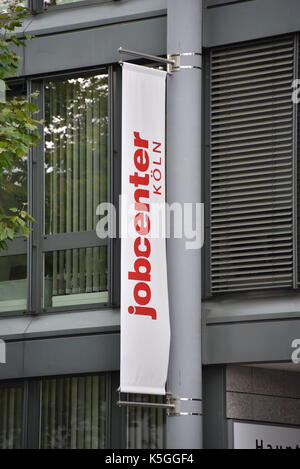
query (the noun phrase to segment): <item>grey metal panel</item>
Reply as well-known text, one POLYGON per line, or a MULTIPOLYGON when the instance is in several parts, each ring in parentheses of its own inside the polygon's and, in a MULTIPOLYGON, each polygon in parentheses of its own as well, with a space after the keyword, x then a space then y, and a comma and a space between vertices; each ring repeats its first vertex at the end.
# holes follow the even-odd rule
POLYGON ((25 391, 27 403, 27 415, 25 427, 26 442, 24 446, 28 449, 39 449, 40 432, 41 412, 41 406, 37 405, 37 403, 41 402, 41 394, 42 388, 40 379, 35 379, 33 380, 28 380, 25 384, 25 391))
POLYGON ((289 291, 281 294, 277 293, 269 294, 269 296, 265 293, 261 296, 252 297, 248 294, 233 296, 227 295, 223 297, 208 299, 203 304, 203 309, 207 323, 226 322, 237 322, 243 320, 260 320, 264 319, 268 316, 270 319, 286 318, 288 314, 292 319, 299 315, 300 309, 300 294, 296 291, 289 291))
POLYGON ((233 419, 277 423, 292 425, 300 425, 300 401, 297 399, 292 399, 280 397, 239 393, 235 393, 227 392, 227 417, 233 419))
MULTIPOLYGON (((113 156, 111 159, 111 179, 113 182, 111 185, 111 200, 118 212, 120 211, 119 202, 120 202, 119 198, 121 187, 121 131, 122 89, 122 71, 120 66, 114 65, 113 69, 111 85, 111 110, 114 117, 111 122, 111 129, 113 156)), ((120 269, 121 247, 121 240, 119 236, 120 230, 119 221, 119 217, 117 217, 117 225, 116 227, 117 237, 111 241, 111 259, 110 270, 111 274, 110 285, 111 304, 118 307, 120 303, 120 269)))
POLYGON ((94 373, 119 370, 119 350, 120 338, 119 334, 106 334, 102 335, 97 335, 51 339, 14 342, 7 343, 7 365, 0 365, 0 380, 9 379, 18 379, 20 378, 69 374, 78 373, 94 373))
POLYGON ((21 378, 23 375, 23 342, 19 342, 15 343, 7 343, 6 352, 6 356, 7 364, 0 364, 0 380, 5 379, 12 379, 21 378))
MULTIPOLYGON (((52 72, 96 66, 116 62, 120 60, 120 56, 117 50, 121 45, 130 49, 136 49, 138 43, 138 48, 147 53, 161 55, 166 53, 166 18, 160 17, 146 20, 108 26, 56 35, 37 37, 28 42, 26 49, 26 58, 23 65, 21 73, 27 75, 43 74, 52 72)), ((121 58, 125 60, 126 56, 121 58)))
POLYGON ((203 436, 204 440, 203 444, 205 449, 227 449, 227 440, 226 403, 226 368, 222 366, 203 367, 203 393, 204 427, 203 436))
MULTIPOLYGON (((247 2, 229 2, 225 0, 221 3, 230 3, 216 8, 205 9, 204 34, 204 46, 209 47, 283 34, 300 30, 300 5, 298 0, 255 0, 247 2)), ((92 6, 49 12, 29 19, 25 26, 26 32, 37 35, 91 27, 102 24, 110 24, 153 16, 166 13, 167 0, 133 0, 129 2, 117 2, 96 6, 92 6)))
POLYGON ((127 447, 127 407, 119 407, 116 405, 114 405, 119 399, 118 390, 120 383, 120 377, 119 373, 111 373, 111 391, 110 400, 112 404, 111 407, 110 437, 109 448, 119 449, 127 447))
POLYGON ((50 252, 59 250, 63 250, 79 248, 86 248, 98 246, 107 246, 108 242, 108 239, 103 240, 98 237, 95 231, 89 231, 85 232, 81 232, 67 233, 58 234, 54 235, 44 236, 42 242, 42 252, 50 252))
MULTIPOLYGON (((44 202, 45 184, 44 178, 40 176, 43 175, 45 166, 44 159, 44 130, 42 125, 39 126, 40 138, 38 144, 30 150, 29 154, 28 169, 28 185, 29 211, 37 222, 32 224, 32 229, 29 240, 28 284, 28 312, 38 314, 42 312, 42 303, 44 278, 44 273, 43 258, 41 248, 41 244, 43 232, 44 208, 44 202)), ((44 115, 44 88, 41 82, 37 82, 27 81, 28 95, 34 92, 38 92, 39 96, 35 102, 39 110, 36 118, 43 121, 44 115)))
POLYGON ((119 334, 102 334, 96 335, 73 337, 65 337, 53 339, 37 340, 14 342, 7 343, 7 364, 0 366, 0 380, 9 379, 20 379, 26 377, 32 377, 81 373, 92 373, 119 370, 119 347, 120 339, 119 334))
POLYGON ((26 331, 26 338, 68 335, 77 334, 86 334, 90 333, 118 331, 120 326, 120 314, 119 310, 109 310, 104 309, 102 310, 73 313, 67 313, 44 315, 34 318, 32 320, 26 331))
POLYGON ((111 2, 95 5, 82 5, 71 8, 56 10, 49 10, 42 14, 34 16, 24 22, 24 27, 27 33, 34 35, 45 34, 78 29, 133 20, 166 14, 167 0, 132 0, 128 1, 111 2))
POLYGON ((101 310, 76 312, 76 313, 69 312, 65 313, 34 316, 29 316, 4 318, 0 319, 0 338, 6 340, 16 340, 36 338, 65 336, 75 334, 106 333, 119 331, 120 325, 120 310, 101 309, 101 310))
POLYGON ((205 364, 222 364, 272 362, 278 362, 282 361, 291 362, 291 357, 293 350, 291 346, 294 339, 300 338, 300 320, 286 320, 284 321, 268 321, 262 322, 215 325, 208 326, 205 331, 207 342, 205 352, 205 364))
POLYGON ((300 399, 300 374, 298 373, 288 371, 245 366, 237 366, 228 366, 226 371, 227 381, 226 389, 230 392, 272 396, 296 399, 300 399))
POLYGON ((4 340, 13 340, 23 338, 25 332, 31 321, 30 317, 21 316, 19 317, 5 317, 0 319, 0 338, 4 340))
POLYGON ((119 369, 119 349, 120 339, 119 334, 106 334, 104 335, 96 335, 65 338, 38 340, 24 342, 24 377, 59 375, 82 373, 92 373, 110 371, 114 371, 119 369))
POLYGON ((17 238, 12 242, 8 242, 8 248, 9 249, 0 251, 0 257, 4 257, 12 255, 15 255, 26 254, 27 250, 27 239, 25 238, 17 238))
POLYGON ((204 26, 204 43, 205 47, 209 47, 261 38, 270 37, 300 30, 300 2, 297 0, 256 0, 235 4, 231 4, 216 8, 205 9, 204 26))

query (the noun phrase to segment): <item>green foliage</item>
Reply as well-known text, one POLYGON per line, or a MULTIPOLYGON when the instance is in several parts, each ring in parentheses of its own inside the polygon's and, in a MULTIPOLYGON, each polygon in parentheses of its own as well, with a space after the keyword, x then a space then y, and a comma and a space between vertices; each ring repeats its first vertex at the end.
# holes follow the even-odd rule
MULTIPOLYGON (((30 232, 28 222, 35 221, 26 213, 24 204, 16 208, 9 207, 5 202, 7 198, 7 188, 9 187, 11 192, 20 191, 20 182, 16 174, 21 174, 21 167, 25 173, 26 158, 31 147, 35 145, 39 139, 38 132, 39 121, 32 118, 33 114, 37 113, 38 109, 31 101, 37 96, 32 94, 29 101, 23 97, 15 97, 8 99, 6 103, 0 103, 0 249, 7 249, 7 240, 12 241, 17 235, 28 236, 30 232)), ((22 21, 28 14, 27 9, 21 6, 19 0, 11 0, 6 11, 0 14, 0 79, 5 79, 17 74, 20 59, 13 47, 22 45, 27 38, 19 38, 15 31, 22 26, 22 21)))
POLYGON ((17 46, 23 45, 26 38, 20 38, 15 34, 15 30, 22 27, 22 21, 28 14, 28 10, 20 5, 20 0, 10 0, 7 8, 4 12, 0 13, 0 27, 1 31, 0 42, 0 79, 8 78, 16 74, 19 64, 20 59, 15 51, 11 47, 13 44, 17 46))

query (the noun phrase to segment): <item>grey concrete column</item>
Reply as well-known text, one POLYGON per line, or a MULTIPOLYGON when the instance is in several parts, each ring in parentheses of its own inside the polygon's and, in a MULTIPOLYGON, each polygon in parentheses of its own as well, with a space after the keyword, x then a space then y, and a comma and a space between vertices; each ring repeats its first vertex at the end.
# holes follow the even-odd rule
MULTIPOLYGON (((167 194, 168 203, 201 203, 201 81, 202 23, 202 0, 168 0, 168 55, 180 54, 180 69, 170 76, 168 82, 168 123, 167 194)), ((171 349, 168 385, 168 391, 175 397, 182 399, 180 415, 167 417, 167 449, 196 449, 202 447, 202 373, 201 350, 201 250, 186 250, 186 239, 172 239, 168 240, 168 270, 171 323, 171 349)))

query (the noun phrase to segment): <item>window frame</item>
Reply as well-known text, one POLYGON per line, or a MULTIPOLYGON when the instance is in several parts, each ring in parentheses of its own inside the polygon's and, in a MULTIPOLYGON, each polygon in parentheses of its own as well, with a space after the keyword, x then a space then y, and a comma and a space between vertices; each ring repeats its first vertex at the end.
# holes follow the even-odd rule
POLYGON ((59 5, 47 6, 44 0, 27 0, 28 8, 33 14, 47 13, 49 11, 59 11, 64 10, 70 8, 83 7, 85 6, 96 5, 104 3, 108 3, 116 1, 121 1, 119 0, 80 0, 69 3, 59 5))
POLYGON ((6 389, 19 387, 22 388, 23 399, 22 400, 22 406, 21 429, 21 442, 20 449, 24 449, 26 447, 26 443, 28 434, 26 430, 27 424, 26 403, 28 395, 27 384, 28 386, 27 380, 15 379, 11 380, 8 380, 0 381, 0 389, 2 388, 6 388, 6 389))
POLYGON ((44 379, 60 379, 76 377, 88 377, 104 375, 106 378, 106 390, 107 394, 106 409, 107 414, 106 427, 106 449, 116 448, 120 448, 126 449, 126 431, 127 421, 125 408, 119 408, 116 404, 118 397, 117 390, 119 383, 119 373, 115 371, 101 371, 92 373, 60 375, 32 378, 0 381, 0 388, 23 387, 23 401, 22 422, 21 449, 41 449, 42 388, 44 379))
MULTIPOLYGON (((44 165, 45 159, 43 126, 41 126, 41 138, 38 145, 31 150, 31 166, 30 170, 31 186, 34 192, 30 194, 29 205, 34 218, 40 222, 34 224, 31 239, 31 251, 29 256, 32 260, 29 276, 29 313, 49 313, 90 310, 97 310, 114 306, 111 277, 112 273, 113 243, 111 239, 103 240, 97 238, 95 231, 82 233, 69 233, 53 235, 44 234, 45 212, 45 182, 44 165), (108 246, 108 289, 109 299, 107 303, 99 303, 88 305, 77 305, 58 307, 46 307, 41 303, 44 296, 44 259, 46 253, 67 250, 71 247, 75 249, 108 246), (42 203, 36 203, 39 199, 42 203)), ((41 114, 38 118, 44 119, 45 115, 44 105, 45 101, 44 86, 47 81, 74 78, 97 73, 107 73, 109 90, 108 103, 108 114, 109 126, 108 135, 109 199, 112 197, 114 184, 112 170, 114 141, 112 123, 114 119, 112 109, 113 102, 112 81, 112 66, 85 70, 81 72, 77 71, 49 75, 29 81, 29 94, 36 91, 40 93, 38 99, 38 104, 41 114)))
MULTIPOLYGON (((98 238, 95 231, 80 233, 68 233, 53 235, 44 234, 45 208, 45 184, 44 163, 45 159, 44 142, 44 125, 40 124, 41 138, 37 145, 30 150, 27 163, 28 169, 27 179, 28 197, 28 211, 37 222, 31 225, 32 231, 29 239, 23 238, 16 238, 9 246, 8 250, 0 252, 0 256, 27 255, 27 310, 0 313, 0 317, 5 316, 29 314, 33 315, 45 313, 59 313, 95 310, 119 307, 120 299, 120 257, 119 220, 117 215, 117 237, 113 239, 102 240, 98 238), (45 307, 43 303, 44 293, 44 258, 46 253, 68 250, 73 249, 108 246, 108 302, 83 305, 74 305, 58 307, 45 307)), ((109 121, 108 138, 108 201, 118 208, 120 190, 121 186, 120 176, 121 158, 121 71, 117 65, 109 65, 95 68, 52 74, 27 79, 27 95, 39 91, 39 96, 35 101, 39 109, 39 113, 35 117, 40 120, 44 119, 45 112, 44 105, 44 86, 47 81, 74 78, 99 73, 107 73, 109 90, 108 103, 108 117, 109 121)), ((18 82, 15 80, 7 80, 10 86, 18 82)))
MULTIPOLYGON (((10 257, 22 255, 27 255, 27 293, 28 291, 29 258, 28 256, 29 244, 29 240, 22 236, 17 236, 12 242, 8 242, 8 248, 5 250, 0 250, 0 257, 10 257)), ((0 312, 0 318, 3 317, 14 316, 20 314, 26 314, 28 307, 28 292, 27 294, 27 309, 18 310, 6 312, 0 312)), ((27 84, 25 79, 12 79, 10 80, 6 80, 6 82, 10 87, 19 86, 23 86, 25 91, 27 84)), ((29 184, 29 155, 27 155, 27 202, 28 204, 29 184)))

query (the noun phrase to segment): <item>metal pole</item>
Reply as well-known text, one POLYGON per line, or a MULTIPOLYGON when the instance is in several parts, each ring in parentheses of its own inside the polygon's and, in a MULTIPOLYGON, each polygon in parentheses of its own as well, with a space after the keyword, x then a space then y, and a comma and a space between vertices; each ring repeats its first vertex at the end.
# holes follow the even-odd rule
MULTIPOLYGON (((202 34, 202 0, 168 0, 168 48, 169 58, 176 59, 176 69, 168 81, 168 133, 167 184, 168 203, 201 203, 201 88, 202 74, 201 70, 202 34)), ((181 401, 180 412, 175 416, 167 416, 167 441, 166 445, 168 449, 193 449, 202 448, 202 381, 201 340, 201 249, 191 250, 186 249, 186 239, 172 239, 168 240, 168 269, 171 321, 171 351, 168 384, 168 392, 181 401)))

